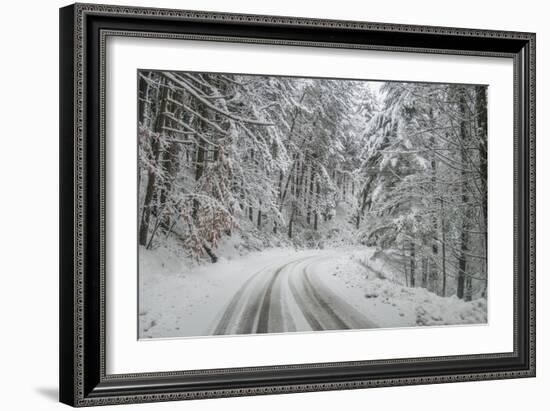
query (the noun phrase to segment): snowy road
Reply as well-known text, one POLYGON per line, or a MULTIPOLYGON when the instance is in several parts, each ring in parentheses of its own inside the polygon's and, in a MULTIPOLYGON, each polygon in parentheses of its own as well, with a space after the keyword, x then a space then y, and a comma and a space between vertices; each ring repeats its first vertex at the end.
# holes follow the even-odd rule
POLYGON ((403 274, 379 257, 373 259, 374 249, 342 247, 319 250, 272 249, 250 254, 241 258, 224 259, 215 264, 207 264, 189 269, 183 268, 165 254, 141 249, 142 269, 140 273, 139 332, 140 338, 162 338, 316 331, 321 330, 336 330, 464 324, 485 324, 487 320, 486 299, 467 302, 453 296, 442 297, 421 287, 410 288, 400 283, 403 274))
POLYGON ((322 253, 317 255, 290 258, 286 261, 282 261, 265 266, 253 274, 237 291, 215 321, 210 332, 215 335, 266 333, 278 333, 282 332, 357 329, 374 328, 378 326, 349 304, 341 297, 327 287, 321 278, 322 266, 330 259, 336 258, 338 254, 322 253))

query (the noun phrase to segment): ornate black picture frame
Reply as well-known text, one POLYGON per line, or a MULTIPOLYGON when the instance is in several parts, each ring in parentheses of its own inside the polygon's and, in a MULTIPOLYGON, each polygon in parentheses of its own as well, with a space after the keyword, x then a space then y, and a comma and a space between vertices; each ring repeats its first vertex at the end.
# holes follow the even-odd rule
POLYGON ((85 406, 313 391, 528 377, 535 377, 535 34, 531 33, 341 21, 83 4, 76 4, 60 9, 60 368, 60 401, 75 406, 85 406), (106 343, 105 262, 105 232, 108 221, 105 212, 105 47, 108 36, 211 40, 226 42, 289 45, 509 58, 514 62, 514 222, 514 276, 514 352, 389 360, 381 359, 364 361, 359 357, 354 362, 301 364, 206 370, 176 370, 168 372, 110 375, 105 372, 106 343))

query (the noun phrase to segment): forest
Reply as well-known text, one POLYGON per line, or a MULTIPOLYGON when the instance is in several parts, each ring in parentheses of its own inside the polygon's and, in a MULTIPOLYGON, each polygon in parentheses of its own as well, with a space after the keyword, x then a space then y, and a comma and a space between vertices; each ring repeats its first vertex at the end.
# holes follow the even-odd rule
POLYGON ((334 249, 350 247, 373 250, 404 287, 419 287, 444 298, 453 295, 464 301, 487 297, 487 86, 475 85, 375 81, 213 73, 139 70, 138 75, 138 185, 139 193, 138 238, 140 251, 166 250, 193 265, 218 265, 230 246, 242 255, 274 248, 313 249, 334 249))

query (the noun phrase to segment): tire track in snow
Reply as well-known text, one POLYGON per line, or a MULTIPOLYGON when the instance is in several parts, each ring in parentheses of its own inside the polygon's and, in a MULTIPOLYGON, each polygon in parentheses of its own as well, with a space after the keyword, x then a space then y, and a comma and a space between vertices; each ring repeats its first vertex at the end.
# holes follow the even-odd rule
MULTIPOLYGON (((317 261, 313 261, 301 268, 301 270, 294 273, 293 278, 289 278, 289 285, 294 296, 302 313, 308 322, 313 331, 334 330, 343 330, 352 328, 338 315, 334 311, 329 304, 315 290, 307 279, 306 274, 307 267, 317 261), (298 282, 300 289, 296 286, 298 282), (298 281, 295 280, 298 276, 298 281)), ((325 257, 320 260, 326 259, 332 257, 325 257)))
POLYGON ((265 291, 258 290, 251 304, 248 304, 241 318, 242 320, 239 328, 237 331, 238 334, 263 333, 268 333, 268 325, 271 308, 271 296, 274 285, 280 273, 286 268, 302 261, 303 260, 312 257, 306 257, 288 262, 275 270, 265 288, 265 291))
POLYGON ((256 331, 257 333, 280 332, 287 332, 293 330, 295 331, 295 326, 293 320, 289 317, 289 327, 291 330, 285 328, 285 320, 283 310, 281 303, 281 273, 288 269, 292 266, 296 266, 300 263, 314 257, 305 257, 286 264, 277 269, 269 283, 263 298, 257 324, 256 331))
MULTIPOLYGON (((268 330, 271 332, 293 332, 297 331, 296 322, 302 320, 302 316, 299 318, 294 318, 291 312, 291 308, 297 304, 290 295, 288 288, 284 287, 285 279, 290 275, 289 270, 283 272, 273 291, 271 299, 272 305, 270 309, 271 311, 280 313, 280 320, 278 324, 274 321, 270 321, 268 330)), ((270 317, 277 319, 277 315, 274 317, 270 317)))
POLYGON ((312 267, 324 260, 334 258, 334 255, 323 256, 315 255, 291 260, 280 265, 272 264, 261 269, 245 282, 229 302, 214 329, 214 335, 229 335, 232 324, 236 325, 235 334, 246 334, 296 331, 296 322, 301 312, 307 324, 312 331, 358 329, 377 327, 318 279, 312 280, 312 267), (282 289, 291 291, 283 302, 282 289), (298 311, 292 316, 291 305, 297 307, 298 311), (246 301, 242 302, 246 292, 250 296, 246 301))
POLYGON ((258 320, 258 324, 256 328, 256 333, 267 333, 270 314, 272 314, 272 307, 273 303, 272 298, 272 293, 274 285, 283 270, 291 264, 287 264, 283 266, 276 270, 266 289, 261 306, 258 320))
POLYGON ((364 315, 337 294, 331 290, 319 279, 316 281, 312 281, 311 276, 311 266, 304 269, 304 279, 307 283, 312 291, 321 300, 323 300, 326 305, 330 307, 331 311, 341 318, 345 318, 345 322, 350 329, 359 329, 378 328, 378 325, 367 319, 365 315, 364 315))
POLYGON ((249 285, 258 277, 264 272, 271 267, 264 267, 248 279, 241 287, 233 297, 225 308, 221 318, 215 328, 213 335, 223 335, 227 334, 227 329, 230 324, 231 320, 235 313, 238 305, 244 294, 249 285))
POLYGON ((297 303, 300 310, 304 316, 312 331, 319 331, 324 329, 323 325, 319 322, 316 316, 310 309, 309 305, 305 301, 301 293, 297 289, 295 284, 292 278, 293 276, 289 274, 288 280, 288 284, 292 294, 297 303))
POLYGON ((303 288, 312 300, 314 300, 318 306, 322 308, 326 314, 330 317, 335 327, 337 327, 333 329, 343 329, 343 330, 352 328, 334 311, 332 307, 318 292, 312 285, 307 274, 307 266, 302 271, 303 288))

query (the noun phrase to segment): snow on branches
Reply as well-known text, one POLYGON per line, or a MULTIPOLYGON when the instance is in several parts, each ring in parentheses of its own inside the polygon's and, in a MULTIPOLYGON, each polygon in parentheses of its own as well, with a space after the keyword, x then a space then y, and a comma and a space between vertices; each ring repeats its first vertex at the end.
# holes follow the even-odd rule
POLYGON ((152 248, 175 244, 186 254, 198 260, 217 261, 219 246, 224 239, 239 234, 247 247, 291 244, 297 247, 320 247, 332 241, 372 245, 399 255, 408 284, 419 284, 442 295, 453 291, 461 298, 470 299, 475 294, 484 294, 486 285, 487 151, 486 88, 480 86, 364 81, 161 71, 139 71, 139 195, 140 213, 139 242, 143 247, 152 248))

